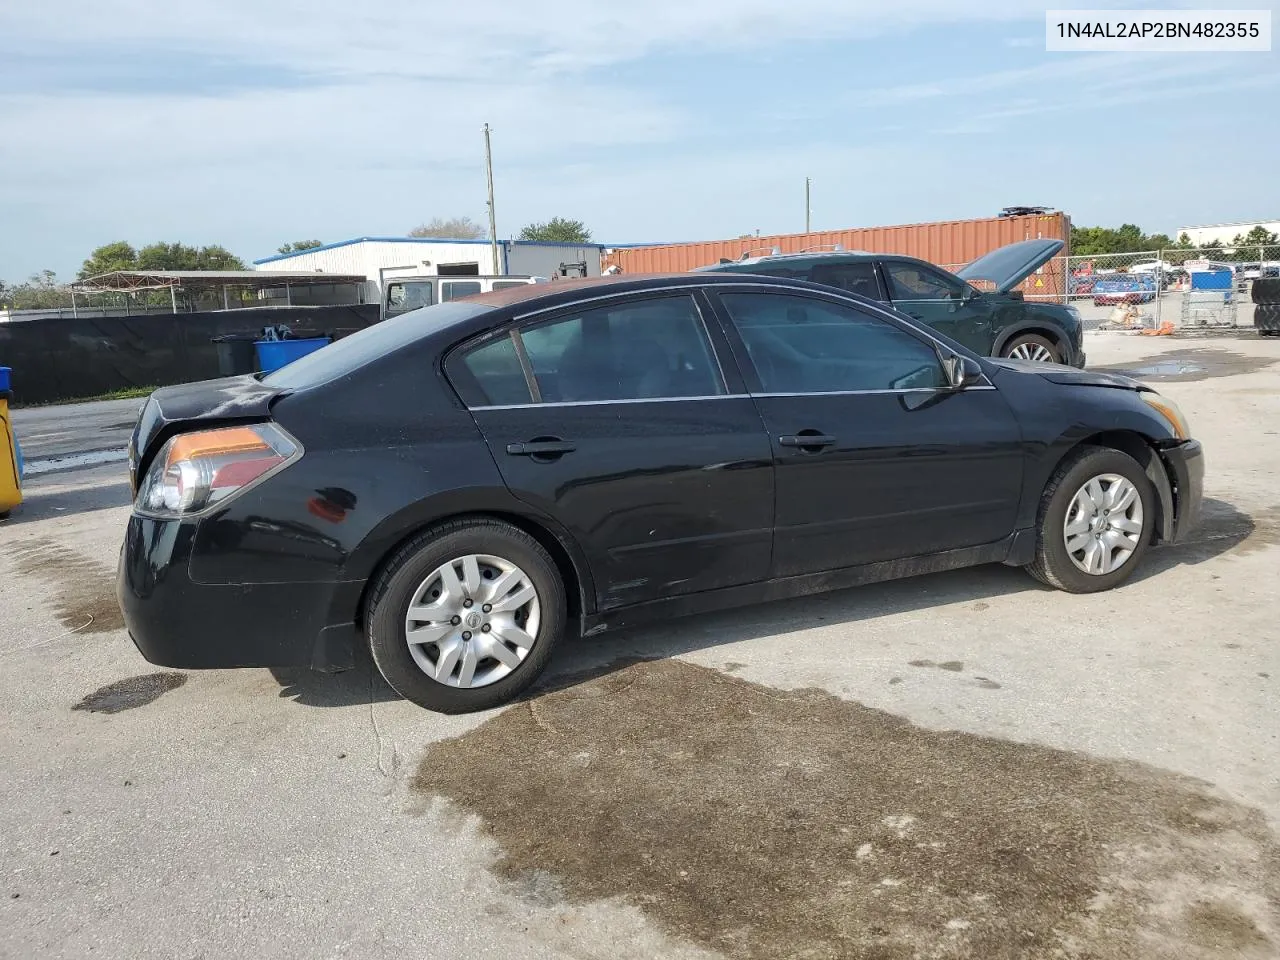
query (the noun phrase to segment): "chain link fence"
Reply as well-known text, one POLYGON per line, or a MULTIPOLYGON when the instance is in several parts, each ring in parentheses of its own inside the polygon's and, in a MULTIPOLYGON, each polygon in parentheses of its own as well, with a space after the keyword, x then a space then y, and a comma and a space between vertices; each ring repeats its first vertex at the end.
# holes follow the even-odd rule
POLYGON ((1080 311, 1087 329, 1196 329, 1253 327, 1254 309, 1251 294, 1253 279, 1280 276, 1280 246, 1180 248, 1121 254, 1084 255, 1067 258, 1068 293, 1066 299, 1080 311))
MULTIPOLYGON (((1080 311, 1086 330, 1196 329, 1253 327, 1252 281, 1261 277, 1280 277, 1280 245, 1230 248, 1221 247, 1179 248, 1126 253, 1083 255, 1052 258, 1018 287, 1025 300, 1068 304, 1080 311)), ((965 264, 940 264, 954 273, 965 264)))

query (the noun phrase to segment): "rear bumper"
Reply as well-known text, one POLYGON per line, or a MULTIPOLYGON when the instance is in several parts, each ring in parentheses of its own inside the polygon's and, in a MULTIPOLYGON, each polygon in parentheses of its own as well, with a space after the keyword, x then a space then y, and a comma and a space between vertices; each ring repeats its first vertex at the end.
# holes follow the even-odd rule
POLYGON ((196 524, 187 522, 155 520, 132 515, 121 552, 117 576, 117 594, 130 636, 145 659, 160 666, 190 669, 246 667, 314 666, 320 669, 342 669, 351 665, 356 637, 354 614, 362 584, 341 582, 206 584, 192 582, 187 570, 196 524))
POLYGON ((1196 440, 1189 440, 1174 446, 1159 451, 1166 466, 1173 489, 1174 515, 1171 534, 1167 541, 1175 543, 1185 539, 1200 523, 1203 494, 1204 458, 1202 445, 1196 440))

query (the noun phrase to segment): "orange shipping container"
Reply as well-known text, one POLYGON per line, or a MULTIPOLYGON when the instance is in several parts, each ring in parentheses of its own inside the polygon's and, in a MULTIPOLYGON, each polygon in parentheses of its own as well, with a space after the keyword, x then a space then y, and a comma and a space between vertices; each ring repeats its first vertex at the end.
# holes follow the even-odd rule
MULTIPOLYGON (((998 247, 1026 239, 1056 237, 1068 242, 1058 257, 1069 255, 1070 221, 1066 213, 1056 213, 766 236, 678 244, 614 248, 603 258, 602 267, 617 266, 624 273, 637 274, 682 272, 728 259, 768 254, 775 247, 783 253, 828 250, 839 244, 846 250, 908 255, 955 269, 998 247)), ((1064 291, 1062 260, 1057 258, 1022 285, 1027 296, 1060 297, 1064 291)))

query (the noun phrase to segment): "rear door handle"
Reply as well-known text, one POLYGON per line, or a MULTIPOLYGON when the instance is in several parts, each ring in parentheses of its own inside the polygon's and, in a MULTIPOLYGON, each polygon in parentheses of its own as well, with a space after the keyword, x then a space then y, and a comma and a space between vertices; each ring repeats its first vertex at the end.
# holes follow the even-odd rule
POLYGON ((520 443, 511 443, 506 446, 506 451, 508 455, 539 457, 557 456, 576 451, 576 445, 572 442, 560 440, 536 440, 520 443))
POLYGON ((836 443, 836 437, 817 433, 805 433, 798 435, 787 435, 779 437, 780 445, 786 447, 809 448, 822 448, 836 443))

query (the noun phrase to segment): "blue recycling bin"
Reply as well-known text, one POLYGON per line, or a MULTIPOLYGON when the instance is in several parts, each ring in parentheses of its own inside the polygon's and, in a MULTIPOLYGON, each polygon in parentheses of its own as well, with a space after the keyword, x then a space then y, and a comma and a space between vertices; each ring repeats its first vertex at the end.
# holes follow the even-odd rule
POLYGON ((306 355, 322 348, 332 342, 330 337, 254 341, 260 370, 264 372, 272 372, 306 355))

